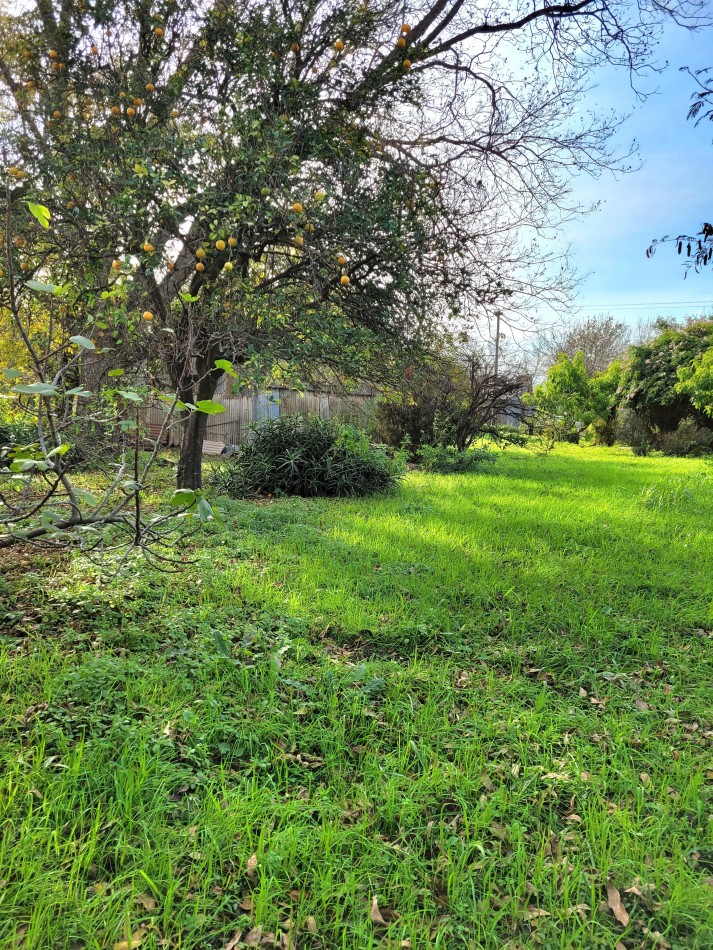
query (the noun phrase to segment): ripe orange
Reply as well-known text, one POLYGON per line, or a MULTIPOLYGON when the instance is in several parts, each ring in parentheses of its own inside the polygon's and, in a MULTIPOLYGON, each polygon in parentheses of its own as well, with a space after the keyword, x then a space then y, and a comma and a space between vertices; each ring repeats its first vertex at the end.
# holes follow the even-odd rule
POLYGON ((99 54, 99 52, 98 45, 97 47, 94 43, 91 47, 91 53, 95 56, 99 54))
POLYGON ((154 316, 152 312, 148 310, 144 311, 142 316, 145 321, 149 321, 153 320, 154 316))
POLYGON ((57 110, 54 110, 52 114, 55 119, 61 119, 62 115, 61 111, 57 110))
POLYGON ((226 247, 226 244, 224 240, 220 239, 215 242, 215 246, 217 250, 222 251, 224 251, 226 247))
POLYGON ((200 247, 195 251, 195 256, 200 259, 205 258, 206 256, 206 252, 204 248, 200 247))
POLYGON ((153 252, 154 248, 154 247, 150 242, 146 242, 143 246, 143 250, 147 253, 149 253, 153 252))
POLYGON ((173 118, 177 118, 179 115, 179 114, 178 110, 174 109, 175 110, 172 110, 171 114, 173 118))
POLYGON ((66 204, 67 209, 70 210, 74 209, 75 205, 75 201, 69 200, 66 204))
POLYGON ((350 282, 350 278, 345 274, 340 277, 340 283, 345 286, 349 284, 350 282))
POLYGON ((195 266, 195 269, 200 272, 201 272, 205 269, 205 265, 200 261, 198 261, 195 266))
POLYGON ((334 44, 334 49, 338 52, 342 51, 344 48, 344 42, 340 39, 338 39, 334 44))
POLYGON ((290 51, 294 53, 295 53, 299 52, 300 48, 299 44, 295 42, 291 44, 290 51))
POLYGON ((301 214, 303 211, 303 207, 301 203, 299 202, 295 202, 292 206, 292 211, 297 214, 301 214))
POLYGON ((158 26, 153 31, 155 36, 160 39, 164 36, 164 30, 162 27, 158 26))
POLYGON ((412 28, 408 23, 404 23, 401 28, 401 32, 405 34, 410 33, 412 28))
POLYGON ((132 107, 128 107, 130 108, 127 108, 127 116, 131 117, 132 118, 136 115, 136 111, 137 110, 132 107))
POLYGON ((116 105, 111 107, 111 114, 115 116, 119 116, 121 114, 121 110, 119 106, 116 105))
POLYGON ((143 104, 143 100, 142 99, 137 97, 138 98, 134 98, 133 103, 134 101, 134 106, 139 107, 143 104))
POLYGON ((227 242, 230 247, 232 248, 236 247, 237 243, 237 239, 234 237, 229 237, 227 242))
POLYGON ((151 93, 155 90, 155 87, 153 83, 150 82, 145 85, 146 92, 147 90, 150 94, 151 93))
POLYGON ((56 59, 58 55, 56 50, 52 49, 50 49, 48 53, 50 59, 56 59))
POLYGON ((121 262, 117 259, 113 259, 111 267, 115 270, 120 270, 121 268, 121 262))
POLYGON ((20 265, 20 270, 23 271, 27 271, 29 268, 29 264, 23 261, 20 265))
POLYGON ((402 48, 406 47, 406 41, 403 37, 399 37, 397 41, 397 47, 402 48))
POLYGON ((302 247, 304 244, 304 238, 300 236, 296 236, 294 239, 294 242, 297 247, 302 247))
POLYGON ((411 60, 407 59, 405 59, 402 64, 404 69, 406 70, 410 69, 410 68, 412 64, 411 60))
POLYGON ((337 257, 337 261, 340 266, 344 266, 347 262, 347 257, 342 254, 341 254, 337 257))

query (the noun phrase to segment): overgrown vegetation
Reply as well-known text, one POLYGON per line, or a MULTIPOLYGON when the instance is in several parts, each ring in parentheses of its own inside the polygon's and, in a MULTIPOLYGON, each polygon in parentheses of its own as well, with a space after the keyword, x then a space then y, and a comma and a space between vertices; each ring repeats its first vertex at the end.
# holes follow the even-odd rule
POLYGON ((253 426, 253 438, 223 465, 215 470, 212 481, 215 488, 237 498, 265 495, 296 495, 306 497, 361 496, 389 490, 405 472, 404 456, 389 457, 384 448, 370 443, 366 434, 357 427, 313 416, 284 416, 253 426))
POLYGON ((204 950, 277 944, 307 950, 401 946, 425 950, 469 948, 708 948, 713 944, 710 877, 713 495, 710 465, 698 460, 633 457, 628 450, 559 446, 547 457, 513 449, 486 473, 442 476, 411 473, 398 492, 365 500, 294 499, 224 503, 225 522, 196 536, 188 572, 168 576, 147 570, 117 588, 95 585, 83 562, 14 555, 0 575, 0 823, 0 946, 106 949, 117 944, 204 950))

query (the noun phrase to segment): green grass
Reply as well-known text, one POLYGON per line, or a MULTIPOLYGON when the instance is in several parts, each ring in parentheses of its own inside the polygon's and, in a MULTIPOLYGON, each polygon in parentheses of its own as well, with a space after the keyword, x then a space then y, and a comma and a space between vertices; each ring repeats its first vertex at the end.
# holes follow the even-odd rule
POLYGON ((108 948, 135 935, 142 948, 223 948, 238 930, 254 944, 256 927, 294 948, 608 948, 713 946, 713 858, 712 825, 713 467, 701 461, 635 458, 628 451, 564 447, 547 457, 523 451, 509 453, 483 475, 437 476, 412 473, 395 495, 358 501, 284 500, 259 505, 226 501, 227 526, 210 528, 189 553, 196 560, 179 576, 145 573, 107 589, 94 583, 80 563, 7 562, 0 583, 0 701, 0 948, 108 948), (630 920, 625 925, 607 908, 607 887, 618 889, 630 920), (369 919, 375 895, 386 924, 369 919))

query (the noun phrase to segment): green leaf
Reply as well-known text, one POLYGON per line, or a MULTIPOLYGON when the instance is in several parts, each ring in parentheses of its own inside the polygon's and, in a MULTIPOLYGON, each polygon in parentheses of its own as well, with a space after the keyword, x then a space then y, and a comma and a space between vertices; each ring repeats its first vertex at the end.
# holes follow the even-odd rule
POLYGON ((50 217, 50 211, 45 206, 28 202, 28 209, 33 216, 39 223, 45 229, 49 228, 50 217))
POLYGON ((202 412, 209 415, 222 413, 226 411, 224 406, 222 404, 208 400, 200 400, 195 403, 195 407, 197 411, 202 412))
POLYGON ((47 455, 48 458, 57 455, 62 456, 66 454, 70 449, 72 445, 64 443, 58 446, 48 452, 47 455))
POLYGON ((89 505, 96 505, 97 501, 95 496, 91 493, 83 489, 78 488, 74 487, 74 493, 77 499, 89 505))
POLYGON ((90 397, 94 394, 92 392, 85 389, 81 386, 78 386, 66 391, 65 395, 70 396, 75 396, 90 397))
POLYGON ((223 359, 215 360, 215 367, 224 371, 228 375, 232 377, 237 379, 238 375, 235 371, 232 363, 228 360, 223 359))
POLYGON ((46 396, 54 396, 58 395, 58 391, 56 387, 50 384, 40 382, 40 383, 23 384, 14 386, 11 391, 23 394, 36 394, 46 396))
POLYGON ((183 292, 179 294, 181 299, 185 302, 190 303, 195 302, 199 300, 199 296, 195 295, 191 295, 191 294, 187 292, 183 292))
POLYGON ((204 498, 202 497, 197 500, 197 512, 201 522, 205 523, 213 517, 213 510, 209 502, 204 498))
POLYGON ((4 377, 8 379, 14 379, 21 378, 23 374, 22 372, 16 369, 10 368, 6 368, 2 370, 2 372, 4 377))
POLYGON ((193 506, 196 501, 196 495, 194 491, 189 489, 177 489, 173 494, 170 501, 171 506, 188 508, 193 506))
POLYGON ((91 340, 84 336, 80 335, 74 335, 69 338, 70 342, 74 343, 78 345, 84 349, 91 350, 96 350, 95 344, 91 340))
POLYGON ((139 403, 142 402, 142 397, 136 392, 132 390, 117 390, 117 394, 128 400, 139 403))
POLYGON ((25 286, 38 292, 45 293, 50 293, 54 294, 57 289, 56 285, 50 284, 46 284, 32 279, 25 282, 25 286))
POLYGON ((124 375, 124 370, 120 368, 116 368, 108 371, 108 377, 119 377, 124 375))

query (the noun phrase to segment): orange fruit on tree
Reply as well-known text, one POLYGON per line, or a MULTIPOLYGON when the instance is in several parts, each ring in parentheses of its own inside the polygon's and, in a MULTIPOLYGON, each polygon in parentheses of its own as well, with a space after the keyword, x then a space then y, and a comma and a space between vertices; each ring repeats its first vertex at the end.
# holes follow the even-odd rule
POLYGON ((121 268, 121 262, 117 259, 113 259, 111 267, 115 270, 120 270, 121 268))
POLYGON ((152 312, 148 310, 147 310, 143 312, 142 317, 145 321, 149 321, 153 320, 154 316, 152 312))
POLYGON ((346 265, 347 261, 347 259, 345 255, 341 254, 337 257, 337 261, 340 266, 342 266, 346 265))
POLYGON ((237 239, 236 238, 232 236, 228 238, 228 245, 232 248, 236 247, 237 243, 237 239))
POLYGON ((145 85, 146 92, 147 91, 150 93, 154 92, 155 88, 154 84, 150 82, 145 85))
POLYGON ((119 106, 116 105, 111 107, 111 114, 115 116, 119 116, 121 114, 121 110, 119 106))
POLYGON ((294 53, 295 53, 299 52, 300 48, 299 44, 295 42, 291 44, 290 51, 294 53))
POLYGON ((66 204, 67 209, 70 210, 74 209, 75 205, 75 201, 69 200, 66 204))
POLYGON ((408 23, 404 23, 401 28, 401 32, 405 34, 410 33, 412 28, 408 23))
POLYGON ((160 39, 164 36, 164 30, 162 27, 158 26, 153 31, 155 36, 160 39))
POLYGON ((14 238, 13 242, 16 247, 21 247, 25 246, 26 242, 25 239, 20 236, 18 236, 14 238))
POLYGON ((154 249, 154 247, 150 242, 146 242, 143 246, 143 250, 147 253, 151 253, 154 249))
POLYGON ((173 109, 171 113, 171 114, 173 118, 177 118, 179 115, 179 114, 178 110, 174 109, 173 109))
POLYGON ((206 252, 204 248, 200 247, 195 251, 195 256, 200 259, 205 258, 206 256, 206 252))
POLYGON ((50 59, 56 59, 58 55, 56 50, 52 49, 50 49, 48 53, 50 59))
POLYGON ((289 114, 285 113, 281 114, 280 119, 284 122, 290 121, 289 120, 289 114))
POLYGON ((402 48, 406 47, 406 41, 403 37, 399 37, 397 41, 397 47, 402 48))
POLYGON ((99 54, 99 49, 97 45, 93 44, 91 47, 91 53, 95 56, 99 54))
POLYGON ((167 270, 172 273, 175 269, 175 263, 169 261, 166 266, 167 266, 167 270))
POLYGON ((143 100, 142 99, 137 97, 138 98, 134 98, 133 103, 134 101, 134 106, 139 107, 143 104, 143 100))
POLYGON ((132 118, 136 115, 136 111, 137 110, 132 107, 128 107, 126 111, 127 111, 127 117, 128 115, 131 119, 132 118))
POLYGON ((60 119, 62 118, 62 114, 60 110, 54 110, 52 114, 55 119, 60 119))
POLYGON ((407 59, 405 59, 402 64, 404 69, 406 70, 410 69, 410 68, 412 64, 411 60, 407 59))
POLYGON ((20 265, 20 270, 23 271, 27 271, 29 268, 29 264, 23 261, 20 265))
POLYGON ((202 261, 198 261, 195 266, 195 269, 200 272, 201 272, 205 269, 205 265, 202 261))
POLYGON ((334 44, 334 49, 338 52, 342 51, 344 48, 344 42, 340 39, 338 39, 334 44))
POLYGON ((297 214, 301 214, 303 211, 303 207, 301 203, 299 202, 295 202, 292 206, 292 211, 297 214))
POLYGON ((224 271, 229 272, 233 270, 233 266, 232 262, 228 261, 226 261, 224 265, 224 271))
POLYGON ((222 251, 224 251, 226 247, 226 244, 224 240, 220 239, 215 242, 215 246, 217 250, 222 251))
POLYGON ((350 282, 350 278, 345 274, 340 277, 340 283, 345 286, 349 284, 350 282))

